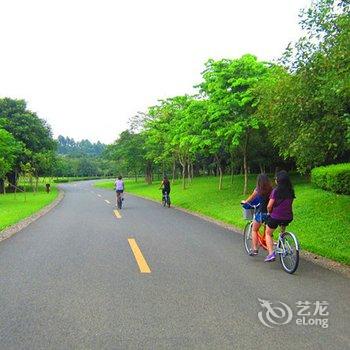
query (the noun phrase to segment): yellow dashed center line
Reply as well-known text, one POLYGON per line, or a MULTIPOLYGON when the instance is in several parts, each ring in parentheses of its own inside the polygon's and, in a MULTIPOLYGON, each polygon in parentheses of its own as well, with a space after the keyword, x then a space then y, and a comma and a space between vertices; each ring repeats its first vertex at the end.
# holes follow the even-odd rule
POLYGON ((135 240, 136 239, 129 238, 128 241, 132 251, 135 257, 137 263, 139 267, 141 273, 151 273, 151 271, 145 259, 142 254, 142 253, 135 240))
POLYGON ((104 201, 108 204, 109 204, 111 203, 107 200, 104 201))
POLYGON ((121 217, 121 216, 118 210, 114 210, 114 213, 116 217, 120 219, 121 217))

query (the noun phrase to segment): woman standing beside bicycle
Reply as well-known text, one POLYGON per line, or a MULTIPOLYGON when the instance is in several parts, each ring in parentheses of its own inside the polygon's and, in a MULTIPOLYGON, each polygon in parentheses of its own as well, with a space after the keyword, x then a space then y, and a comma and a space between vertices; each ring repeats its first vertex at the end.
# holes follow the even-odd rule
POLYGON ((277 186, 272 192, 267 207, 268 213, 270 214, 267 220, 266 237, 266 243, 268 250, 268 254, 266 258, 265 257, 265 262, 270 262, 275 260, 276 256, 273 247, 273 240, 272 235, 275 229, 279 226, 283 228, 287 226, 293 219, 293 215, 292 206, 295 195, 293 187, 287 172, 283 170, 277 173, 275 179, 277 186))
POLYGON ((254 203, 259 204, 256 210, 253 222, 252 231, 252 251, 248 254, 255 257, 258 253, 258 236, 260 228, 263 224, 267 218, 267 203, 268 205, 270 195, 272 191, 272 186, 270 180, 266 174, 260 174, 257 178, 257 182, 256 187, 253 192, 246 200, 241 202, 243 204, 250 203, 254 203))

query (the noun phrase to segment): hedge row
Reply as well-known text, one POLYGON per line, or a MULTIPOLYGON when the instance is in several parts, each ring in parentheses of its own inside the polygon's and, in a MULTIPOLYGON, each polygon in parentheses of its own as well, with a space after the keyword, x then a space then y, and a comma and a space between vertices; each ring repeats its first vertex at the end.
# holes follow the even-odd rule
POLYGON ((328 191, 341 194, 350 194, 350 163, 342 163, 344 164, 339 164, 321 167, 315 168, 311 171, 311 182, 316 186, 328 191))
POLYGON ((54 179, 53 182, 56 183, 64 183, 80 181, 91 180, 104 179, 115 178, 110 176, 105 176, 101 177, 97 176, 98 177, 76 177, 62 178, 54 179))

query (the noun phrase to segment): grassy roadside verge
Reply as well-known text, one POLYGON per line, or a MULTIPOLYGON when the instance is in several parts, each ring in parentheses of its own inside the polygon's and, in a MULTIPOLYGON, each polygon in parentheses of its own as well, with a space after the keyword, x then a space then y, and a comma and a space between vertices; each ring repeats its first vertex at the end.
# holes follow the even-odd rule
MULTIPOLYGON (((294 204, 294 211, 295 219, 289 227, 291 231, 296 233, 303 249, 340 262, 350 265, 350 235, 347 230, 350 225, 350 196, 335 194, 314 188, 311 184, 300 178, 294 178, 294 184, 297 197, 294 204)), ((216 177, 207 177, 195 178, 187 190, 181 190, 181 182, 177 182, 172 186, 171 199, 174 205, 214 218, 241 228, 245 225, 242 215, 240 200, 244 198, 242 194, 243 180, 241 176, 235 176, 232 185, 230 177, 224 177, 224 190, 217 191, 218 181, 216 177)), ((138 183, 128 180, 126 184, 126 191, 153 199, 160 200, 159 182, 149 185, 142 182, 138 183)), ((95 187, 113 189, 113 181, 98 182, 95 187)), ((253 190, 256 176, 251 176, 249 180, 249 188, 253 190)))
POLYGON ((49 204, 55 200, 58 194, 58 190, 55 184, 51 184, 51 192, 48 194, 46 193, 44 184, 40 184, 37 193, 29 192, 26 193, 26 202, 24 193, 17 193, 16 196, 12 193, 9 193, 4 195, 0 195, 0 231, 30 216, 49 204))

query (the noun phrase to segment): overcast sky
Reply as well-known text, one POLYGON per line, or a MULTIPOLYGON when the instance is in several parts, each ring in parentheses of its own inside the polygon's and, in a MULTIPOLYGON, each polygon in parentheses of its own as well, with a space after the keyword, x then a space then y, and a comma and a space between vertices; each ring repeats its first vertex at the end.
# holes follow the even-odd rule
POLYGON ((120 132, 127 128, 127 120, 138 111, 145 111, 160 99, 194 92, 193 86, 201 81, 201 73, 208 58, 237 58, 246 53, 252 53, 262 60, 273 60, 280 56, 289 42, 297 39, 301 34, 298 22, 299 10, 309 5, 312 0, 211 0, 57 0, 0 0, 0 31, 1 35, 0 58, 0 97, 22 98, 26 100, 30 109, 36 112, 51 125, 55 138, 60 134, 80 140, 84 138, 109 143, 115 140, 120 132))

